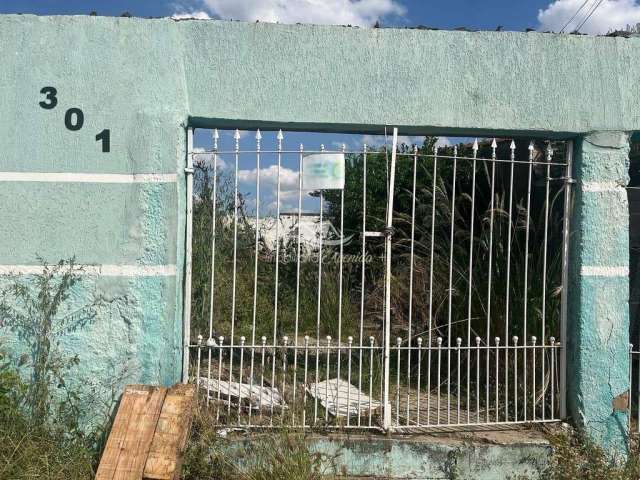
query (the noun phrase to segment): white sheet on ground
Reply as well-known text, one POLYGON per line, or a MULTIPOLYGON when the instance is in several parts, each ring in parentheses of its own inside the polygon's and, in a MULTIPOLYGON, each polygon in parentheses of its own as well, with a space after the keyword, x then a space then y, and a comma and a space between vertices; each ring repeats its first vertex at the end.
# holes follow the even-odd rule
POLYGON ((339 417, 352 416, 360 414, 367 414, 369 410, 373 411, 380 407, 380 402, 370 397, 356 387, 341 379, 328 379, 330 380, 309 384, 306 389, 310 396, 318 399, 323 407, 328 410, 331 415, 339 417))
POLYGON ((221 400, 229 398, 249 404, 252 409, 267 408, 275 407, 280 408, 287 408, 286 403, 276 388, 251 384, 224 381, 215 379, 209 379, 205 377, 200 377, 199 380, 200 387, 209 391, 209 397, 217 400, 219 392, 221 400))

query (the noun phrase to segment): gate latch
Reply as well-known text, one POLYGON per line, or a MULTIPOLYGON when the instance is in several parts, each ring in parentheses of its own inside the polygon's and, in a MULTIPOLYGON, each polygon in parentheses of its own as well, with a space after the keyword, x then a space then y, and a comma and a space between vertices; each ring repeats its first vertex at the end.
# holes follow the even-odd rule
POLYGON ((395 228, 393 227, 386 227, 381 231, 377 232, 373 231, 365 231, 363 236, 366 237, 382 237, 384 238, 393 236, 395 233, 395 228))

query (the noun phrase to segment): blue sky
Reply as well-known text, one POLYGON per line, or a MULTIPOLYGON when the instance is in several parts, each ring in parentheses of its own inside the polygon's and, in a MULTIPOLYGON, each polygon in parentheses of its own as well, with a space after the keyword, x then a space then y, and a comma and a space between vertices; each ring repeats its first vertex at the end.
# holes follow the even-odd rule
MULTIPOLYGON (((383 19, 385 25, 392 26, 421 24, 438 28, 449 29, 465 26, 477 29, 495 29, 499 24, 510 30, 523 30, 528 27, 536 28, 538 10, 547 6, 550 2, 546 0, 432 0, 398 0, 396 3, 405 7, 407 13, 402 17, 392 15, 383 19)), ((118 15, 126 11, 137 16, 169 16, 176 12, 195 11, 207 11, 206 4, 202 2, 180 2, 156 0, 3 0, 0 5, 0 13, 33 13, 43 15, 68 14, 89 14, 92 10, 101 15, 118 15)))
POLYGON ((523 31, 527 28, 558 30, 586 2, 571 25, 576 26, 598 4, 597 8, 581 30, 587 33, 603 33, 612 28, 619 28, 640 22, 640 0, 540 0, 327 0, 323 2, 308 0, 291 0, 284 2, 277 0, 29 0, 3 0, 0 4, 0 13, 31 13, 43 15, 68 14, 87 14, 94 10, 101 15, 118 15, 126 11, 137 16, 168 16, 187 13, 214 18, 233 18, 237 20, 253 20, 312 23, 347 23, 371 25, 379 18, 385 26, 407 26, 424 25, 437 28, 450 29, 462 26, 474 29, 493 30, 500 26, 507 30, 523 31))

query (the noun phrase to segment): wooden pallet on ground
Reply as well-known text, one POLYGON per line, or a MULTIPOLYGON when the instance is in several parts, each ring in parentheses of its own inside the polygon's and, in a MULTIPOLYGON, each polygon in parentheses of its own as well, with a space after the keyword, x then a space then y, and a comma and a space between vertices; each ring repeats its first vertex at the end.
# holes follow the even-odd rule
POLYGON ((192 417, 195 394, 195 386, 179 384, 169 388, 142 385, 130 385, 125 388, 96 476, 96 480, 140 480, 144 479, 165 480, 174 480, 179 478, 183 453, 187 443, 192 417))

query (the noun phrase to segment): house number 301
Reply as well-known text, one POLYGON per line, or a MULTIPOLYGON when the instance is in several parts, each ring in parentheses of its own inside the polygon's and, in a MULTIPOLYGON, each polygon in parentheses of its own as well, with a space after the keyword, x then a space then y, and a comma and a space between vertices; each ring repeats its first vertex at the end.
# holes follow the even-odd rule
MULTIPOLYGON (((64 118, 64 123, 66 128, 71 131, 78 131, 82 129, 84 124, 84 112, 79 108, 73 107, 66 110, 64 118)), ((39 103, 40 107, 47 110, 55 109, 58 104, 57 89, 50 86, 46 86, 41 89, 40 92, 44 97, 39 103)), ((106 153, 110 152, 110 129, 104 129, 95 136, 95 140, 101 142, 102 152, 106 153)))

